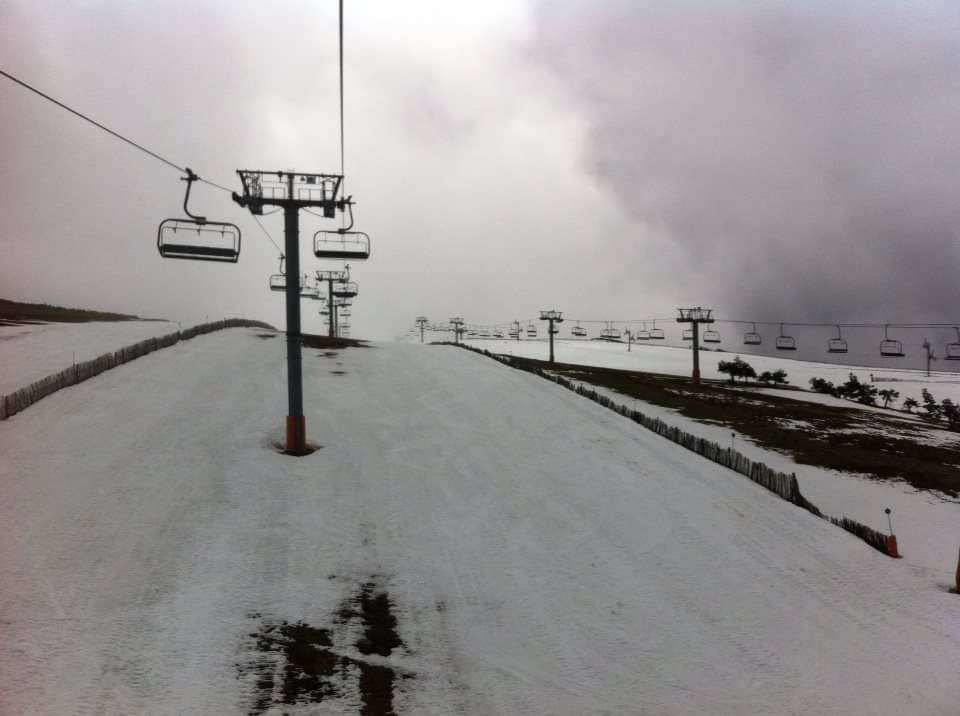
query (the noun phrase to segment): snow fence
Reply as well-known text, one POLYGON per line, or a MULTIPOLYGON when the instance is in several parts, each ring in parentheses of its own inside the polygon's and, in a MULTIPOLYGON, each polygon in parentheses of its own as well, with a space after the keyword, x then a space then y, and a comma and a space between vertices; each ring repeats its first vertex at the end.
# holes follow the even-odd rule
POLYGON ((659 418, 649 416, 639 411, 618 403, 609 397, 583 384, 543 370, 537 366, 515 360, 510 356, 503 355, 461 344, 444 343, 440 345, 454 345, 492 358, 511 367, 529 372, 556 383, 624 416, 652 431, 714 462, 740 473, 791 503, 827 520, 858 537, 875 549, 889 556, 898 556, 890 553, 887 536, 847 517, 836 518, 825 514, 801 494, 796 474, 779 472, 758 461, 752 460, 736 450, 696 436, 668 424, 659 418))
POLYGON ((12 393, 3 396, 0 400, 0 420, 4 420, 20 412, 41 399, 63 388, 77 384, 108 370, 160 349, 197 336, 228 328, 243 327, 251 327, 275 330, 272 326, 262 322, 240 319, 226 319, 219 321, 205 323, 159 337, 149 338, 85 362, 75 364, 57 373, 50 375, 12 393))

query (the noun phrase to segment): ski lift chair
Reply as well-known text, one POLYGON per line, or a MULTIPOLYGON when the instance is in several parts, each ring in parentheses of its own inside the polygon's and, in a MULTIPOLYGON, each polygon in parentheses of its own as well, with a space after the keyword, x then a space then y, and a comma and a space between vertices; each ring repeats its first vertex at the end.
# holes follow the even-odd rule
POLYGON ((762 336, 757 332, 755 323, 752 323, 752 330, 744 334, 743 341, 744 345, 758 345, 762 344, 762 336))
POLYGON ((953 327, 957 334, 957 342, 948 343, 945 348, 945 360, 960 360, 960 328, 953 327))
POLYGON ((527 336, 533 338, 537 337, 537 327, 530 323, 527 327, 526 332, 527 336))
POLYGON ((317 258, 344 260, 367 260, 370 255, 370 238, 365 232, 339 231, 318 231, 314 236, 314 253, 317 258))
POLYGON ((639 341, 648 341, 651 337, 650 332, 646 329, 646 325, 644 321, 643 327, 634 334, 634 340, 639 341))
POLYGON ((787 335, 783 333, 783 324, 780 324, 780 333, 776 339, 775 346, 776 350, 796 350, 797 344, 796 340, 793 336, 787 335))
POLYGON ((842 338, 841 329, 839 325, 837 327, 838 335, 837 337, 829 339, 828 344, 828 353, 839 354, 844 354, 848 353, 848 344, 846 340, 842 338))
POLYGON ((333 284, 332 293, 334 297, 343 298, 351 298, 358 295, 358 284, 355 282, 348 282, 335 283, 333 284))
POLYGON ((281 273, 279 274, 274 274, 270 276, 269 283, 270 290, 275 291, 279 291, 286 292, 286 275, 281 273))
POLYGON ((664 330, 656 327, 656 322, 654 319, 653 323, 653 327, 649 331, 649 339, 654 340, 665 340, 665 334, 664 330))
POLYGON ((237 263, 240 254, 241 238, 240 229, 232 223, 208 221, 205 217, 194 215, 187 209, 192 183, 200 178, 186 167, 187 176, 180 179, 187 182, 183 206, 184 211, 188 218, 172 218, 162 221, 158 227, 157 240, 157 247, 161 257, 168 258, 237 263))
POLYGON ((884 326, 884 339, 880 344, 880 355, 886 357, 903 357, 904 355, 902 344, 899 340, 890 339, 888 333, 888 326, 884 326))
POLYGON ((682 333, 681 337, 683 341, 693 341, 693 328, 682 329, 682 333))
POLYGON ((721 337, 718 331, 714 329, 706 329, 703 334, 703 343, 721 343, 721 337))

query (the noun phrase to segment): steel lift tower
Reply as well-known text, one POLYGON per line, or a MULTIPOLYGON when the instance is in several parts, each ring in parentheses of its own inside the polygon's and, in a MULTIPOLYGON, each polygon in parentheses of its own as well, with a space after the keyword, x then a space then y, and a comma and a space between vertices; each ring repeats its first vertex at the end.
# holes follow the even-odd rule
POLYGON ((692 376, 693 383, 700 384, 699 351, 699 326, 701 323, 706 324, 711 324, 715 322, 712 316, 712 309, 706 309, 699 307, 695 308, 678 308, 679 316, 676 320, 679 323, 688 323, 692 324, 693 371, 692 376))
POLYGON ((313 207, 320 209, 325 218, 335 218, 337 210, 344 211, 353 204, 349 198, 339 197, 343 175, 303 173, 288 171, 237 170, 243 186, 243 196, 233 193, 233 200, 256 216, 263 215, 265 206, 276 206, 284 211, 286 272, 286 316, 288 383, 288 412, 286 430, 286 452, 295 455, 307 455, 305 420, 303 413, 300 296, 300 281, 299 210, 313 207))

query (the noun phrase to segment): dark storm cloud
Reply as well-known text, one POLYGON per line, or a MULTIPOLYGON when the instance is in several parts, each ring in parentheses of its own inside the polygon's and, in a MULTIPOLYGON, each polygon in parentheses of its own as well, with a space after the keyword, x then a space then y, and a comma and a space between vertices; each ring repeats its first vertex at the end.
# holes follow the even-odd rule
POLYGON ((589 123, 583 162, 634 221, 658 228, 686 251, 691 273, 676 280, 689 282, 690 294, 710 296, 748 319, 918 320, 955 318, 960 240, 960 205, 956 175, 960 160, 960 8, 957 4, 864 2, 640 2, 636 0, 550 0, 539 7, 532 53, 558 76, 589 123))

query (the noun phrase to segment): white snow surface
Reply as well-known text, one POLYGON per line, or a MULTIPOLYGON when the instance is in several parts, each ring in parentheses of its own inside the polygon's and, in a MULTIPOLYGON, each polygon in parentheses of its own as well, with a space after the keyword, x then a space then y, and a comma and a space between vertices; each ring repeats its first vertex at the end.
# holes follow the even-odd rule
POLYGON ((0 395, 11 393, 32 383, 71 366, 75 362, 83 362, 143 340, 172 333, 177 330, 177 324, 164 321, 120 321, 116 322, 49 323, 0 326, 0 395))
POLYGON ((872 477, 805 465, 797 465, 789 455, 756 445, 750 437, 724 426, 697 421, 682 415, 679 411, 652 404, 604 387, 587 384, 592 389, 644 414, 660 418, 671 425, 724 446, 729 445, 752 460, 757 460, 778 471, 796 474, 803 495, 829 515, 849 517, 883 533, 889 533, 889 523, 884 510, 890 507, 899 550, 916 574, 941 583, 952 582, 956 563, 958 540, 957 527, 960 523, 960 500, 937 493, 915 489, 906 482, 894 480, 878 480, 872 477))
MULTIPOLYGON (((375 574, 389 587, 405 645, 385 659, 414 676, 397 682, 396 711, 401 714, 956 714, 960 691, 960 599, 908 563, 889 559, 853 537, 742 478, 557 385, 456 348, 383 344, 326 358, 304 351, 307 434, 324 448, 301 460, 277 455, 266 444, 284 422, 286 391, 281 339, 263 340, 237 328, 178 344, 56 393, 0 425, 0 625, 0 714, 233 714, 249 712, 253 682, 236 673, 254 627, 250 613, 324 626, 342 598, 375 574)), ((357 714, 355 698, 284 708, 283 714, 357 714)))

